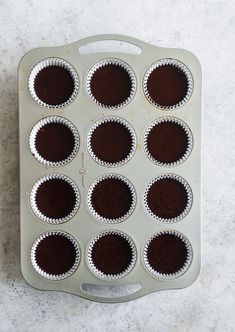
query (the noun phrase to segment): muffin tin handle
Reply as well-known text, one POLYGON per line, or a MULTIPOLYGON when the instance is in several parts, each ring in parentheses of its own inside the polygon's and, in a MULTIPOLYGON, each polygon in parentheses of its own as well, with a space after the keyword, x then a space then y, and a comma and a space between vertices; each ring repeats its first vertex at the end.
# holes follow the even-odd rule
POLYGON ((121 41, 135 46, 140 49, 141 49, 141 54, 143 54, 144 50, 145 49, 150 47, 150 45, 146 44, 146 43, 134 38, 129 36, 125 36, 117 34, 100 34, 102 35, 98 35, 85 38, 74 43, 71 45, 75 45, 78 47, 80 54, 84 55, 80 52, 80 48, 83 46, 97 42, 102 41, 121 41))
POLYGON ((117 296, 109 297, 96 295, 89 293, 91 292, 86 292, 83 288, 82 289, 83 283, 80 288, 81 292, 81 296, 82 296, 87 299, 98 302, 107 303, 117 303, 124 302, 136 299, 142 296, 146 295, 146 290, 142 283, 141 285, 141 288, 136 291, 134 291, 131 293, 121 296, 117 296))

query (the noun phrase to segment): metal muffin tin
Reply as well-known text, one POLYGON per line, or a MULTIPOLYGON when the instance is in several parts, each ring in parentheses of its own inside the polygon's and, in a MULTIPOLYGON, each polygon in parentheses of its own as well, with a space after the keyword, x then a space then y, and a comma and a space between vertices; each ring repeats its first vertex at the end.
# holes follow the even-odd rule
POLYGON ((91 300, 102 302, 122 302, 132 300, 158 290, 183 288, 192 284, 199 274, 201 262, 200 226, 201 212, 201 67, 196 57, 188 51, 180 49, 160 48, 127 36, 117 35, 97 35, 61 47, 39 48, 30 51, 21 60, 18 73, 19 81, 19 116, 20 138, 20 194, 21 216, 21 270, 26 281, 33 287, 44 290, 57 290, 69 292, 91 300), (79 136, 79 146, 78 151, 69 162, 54 166, 41 164, 31 153, 29 141, 31 130, 37 122, 48 116, 62 117, 70 121, 77 129, 79 136), (52 174, 59 174, 70 178, 79 190, 79 207, 76 213, 66 222, 55 224, 44 222, 33 212, 30 203, 30 197, 33 186, 40 178, 52 174), (97 163, 90 154, 87 143, 89 132, 96 122, 105 117, 118 117, 128 122, 136 132, 136 150, 130 159, 123 164, 110 167, 97 163), (76 95, 63 107, 46 107, 39 103, 32 97, 29 87, 30 74, 35 65, 48 58, 58 58, 67 61, 77 73, 76 84, 76 95), (50 280, 44 277, 35 270, 31 261, 31 252, 34 242, 45 232, 65 232, 72 236, 80 247, 79 264, 76 270, 66 278, 59 280, 50 280), (145 133, 150 124, 162 117, 176 117, 187 125, 192 134, 192 149, 190 155, 180 163, 165 166, 154 163, 146 154, 144 146, 145 133), (124 106, 116 108, 103 107, 92 100, 87 89, 87 80, 94 65, 106 59, 121 60, 131 68, 136 78, 136 87, 133 95, 124 106), (91 269, 88 256, 89 246, 92 240, 101 233, 111 230, 122 232, 132 239, 136 249, 136 261, 132 269, 120 279, 100 279, 91 269), (88 193, 91 186, 97 179, 108 174, 116 174, 124 177, 132 183, 136 192, 135 208, 125 221, 111 224, 97 218, 91 213, 88 202, 88 193), (190 87, 190 96, 179 106, 167 109, 163 109, 151 103, 146 95, 144 78, 153 65, 165 59, 178 60, 189 69, 194 83, 190 87), (176 222, 162 222, 151 217, 146 208, 144 199, 146 188, 156 177, 172 174, 183 178, 190 186, 192 193, 191 209, 183 218, 176 222), (153 235, 165 231, 178 232, 187 238, 192 248, 192 260, 187 270, 175 278, 162 279, 150 273, 145 263, 145 246, 153 235), (83 55, 78 51, 82 45, 105 40, 115 40, 135 45, 143 51, 140 55, 121 53, 94 53, 83 55), (104 297, 87 292, 82 288, 83 284, 121 286, 140 282, 142 288, 131 294, 115 297, 104 297))

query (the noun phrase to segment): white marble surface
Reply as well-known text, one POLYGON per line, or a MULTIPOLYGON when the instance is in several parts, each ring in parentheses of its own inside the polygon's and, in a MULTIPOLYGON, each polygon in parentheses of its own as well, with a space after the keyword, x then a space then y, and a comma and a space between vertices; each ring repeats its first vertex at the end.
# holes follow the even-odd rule
POLYGON ((127 1, 117 0, 41 1, 23 0, 0 0, 0 196, 0 331, 126 331, 184 331, 222 331, 235 331, 234 253, 235 189, 235 69, 234 65, 235 45, 235 4, 233 0, 183 0, 179 1, 169 0, 131 0, 127 1), (17 65, 24 53, 35 47, 61 45, 91 35, 100 33, 116 33, 127 34, 154 44, 162 46, 187 48, 196 54, 202 63, 204 88, 203 133, 203 224, 202 228, 203 242, 203 267, 199 278, 192 286, 184 290, 166 291, 149 295, 133 302, 115 305, 93 303, 69 294, 37 291, 26 284, 20 273, 19 250, 19 203, 18 150, 17 65))

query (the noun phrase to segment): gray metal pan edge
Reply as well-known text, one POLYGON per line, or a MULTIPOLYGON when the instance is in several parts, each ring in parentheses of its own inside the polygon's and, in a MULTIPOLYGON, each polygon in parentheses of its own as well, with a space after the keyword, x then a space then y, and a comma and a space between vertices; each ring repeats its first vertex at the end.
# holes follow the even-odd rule
POLYGON ((26 281, 33 287, 43 290, 59 290, 75 294, 90 300, 113 303, 132 300, 153 292, 161 290, 183 288, 192 284, 199 274, 201 263, 201 230, 200 226, 201 218, 201 67, 196 57, 191 53, 185 50, 156 47, 130 37, 119 35, 99 35, 80 40, 71 44, 59 47, 38 48, 30 51, 21 60, 18 71, 19 89, 20 169, 21 267, 22 273, 26 281), (30 95, 28 88, 28 77, 33 66, 39 61, 49 57, 58 57, 66 60, 75 68, 79 77, 79 90, 76 99, 68 106, 62 109, 47 109, 37 104, 30 95), (42 118, 51 115, 59 115, 71 121, 76 127, 80 136, 80 147, 76 156, 70 163, 60 167, 49 167, 41 165, 32 155, 29 148, 28 138, 30 131, 34 124, 42 118), (143 93, 142 85, 144 74, 151 64, 162 58, 172 58, 183 62, 192 73, 194 84, 192 95, 188 102, 176 110, 162 110, 155 107, 148 102, 143 93), (130 161, 120 167, 106 168, 94 162, 87 151, 86 140, 88 130, 95 121, 105 116, 117 116, 126 120, 134 127, 137 137, 137 149, 130 161), (86 88, 86 79, 88 71, 96 62, 106 58, 114 58, 123 60, 133 69, 137 80, 137 87, 135 95, 131 102, 126 106, 116 110, 108 110, 97 105, 89 98, 86 88), (184 121, 192 131, 193 137, 193 147, 190 157, 184 162, 178 166, 167 168, 155 165, 146 157, 142 145, 144 132, 149 124, 156 119, 164 116, 174 116, 184 121), (86 255, 90 239, 102 231, 110 229, 121 230, 129 235, 136 245, 137 253, 137 260, 135 266, 129 274, 121 279, 110 281, 103 280, 94 275, 88 267, 86 255), (41 176, 52 173, 63 174, 71 178, 76 184, 80 191, 81 201, 79 210, 70 220, 62 224, 54 225, 43 222, 34 214, 30 206, 29 197, 33 185, 41 176), (109 224, 96 220, 88 210, 86 200, 88 188, 95 179, 107 173, 121 174, 131 181, 137 191, 137 201, 135 210, 127 220, 118 224, 109 224), (78 241, 81 252, 81 259, 77 270, 69 277, 63 280, 57 281, 48 280, 42 277, 33 269, 30 258, 32 244, 39 235, 50 230, 61 230, 69 233, 78 241), (171 280, 161 280, 150 275, 145 268, 142 257, 143 247, 149 237, 153 234, 166 229, 179 231, 189 239, 193 250, 193 259, 189 268, 183 275, 171 280), (177 174, 185 179, 189 184, 193 193, 193 202, 191 210, 181 221, 171 224, 164 224, 151 219, 145 210, 143 203, 143 194, 146 186, 154 177, 166 173, 177 174), (78 52, 81 46, 100 40, 117 40, 136 45, 142 49, 142 55, 136 55, 121 53, 101 53, 82 55, 78 52), (135 293, 120 297, 113 298, 96 296, 83 291, 81 286, 85 283, 100 285, 128 285, 136 282, 142 283, 142 288, 135 293))

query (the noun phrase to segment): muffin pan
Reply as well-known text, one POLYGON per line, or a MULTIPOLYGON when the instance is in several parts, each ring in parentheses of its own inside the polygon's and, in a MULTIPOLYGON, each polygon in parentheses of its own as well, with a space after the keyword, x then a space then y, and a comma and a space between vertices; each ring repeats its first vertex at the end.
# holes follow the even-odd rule
POLYGON ((156 47, 130 37, 118 35, 101 35, 87 38, 71 44, 59 47, 34 49, 25 55, 21 61, 19 68, 20 185, 21 222, 21 267, 24 278, 33 287, 44 290, 59 290, 69 292, 91 300, 102 302, 119 302, 128 301, 159 290, 188 287, 199 275, 201 260, 200 233, 201 203, 201 68, 196 56, 185 50, 156 47), (89 44, 107 40, 128 43, 140 48, 140 55, 117 52, 81 54, 80 48, 89 44), (132 288, 134 283, 142 286, 137 290, 116 296, 102 296, 99 291, 91 293, 87 289, 107 286, 132 288))

